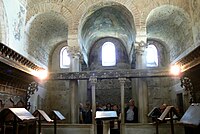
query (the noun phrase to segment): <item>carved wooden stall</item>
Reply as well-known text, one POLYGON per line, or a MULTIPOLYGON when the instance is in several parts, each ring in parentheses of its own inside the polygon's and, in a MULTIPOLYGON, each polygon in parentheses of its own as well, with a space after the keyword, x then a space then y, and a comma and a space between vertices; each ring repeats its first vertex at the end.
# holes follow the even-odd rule
POLYGON ((36 132, 36 118, 28 111, 24 108, 10 108, 6 109, 3 109, 0 113, 0 118, 1 134, 35 134, 36 132))
POLYGON ((36 78, 32 75, 32 71, 37 71, 42 69, 44 68, 40 67, 26 58, 2 43, 0 43, 0 111, 5 108, 14 107, 26 107, 27 109, 27 90, 29 86, 31 83, 36 81, 36 78))
POLYGON ((180 121, 180 123, 182 123, 185 127, 185 134, 199 134, 200 132, 200 103, 192 103, 183 116, 180 121))

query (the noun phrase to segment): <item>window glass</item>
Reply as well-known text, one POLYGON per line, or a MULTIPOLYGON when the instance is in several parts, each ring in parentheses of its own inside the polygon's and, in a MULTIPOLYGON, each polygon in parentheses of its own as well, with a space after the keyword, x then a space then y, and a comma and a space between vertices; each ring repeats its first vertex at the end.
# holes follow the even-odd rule
POLYGON ((60 54, 60 68, 69 68, 70 66, 70 59, 67 49, 67 47, 65 47, 61 49, 60 54))
POLYGON ((148 45, 146 59, 147 64, 145 65, 148 67, 157 67, 158 65, 158 55, 157 48, 153 45, 148 45))
POLYGON ((102 66, 112 66, 116 65, 116 56, 115 45, 111 42, 105 42, 102 47, 102 66))

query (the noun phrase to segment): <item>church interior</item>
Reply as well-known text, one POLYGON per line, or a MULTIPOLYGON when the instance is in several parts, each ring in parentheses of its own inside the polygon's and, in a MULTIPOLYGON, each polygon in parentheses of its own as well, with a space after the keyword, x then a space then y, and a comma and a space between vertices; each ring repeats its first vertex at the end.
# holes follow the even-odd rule
MULTIPOLYGON (((55 134, 99 134, 159 134, 175 134, 199 134, 200 130, 200 77, 200 0, 0 0, 0 133, 5 134, 16 132, 16 134, 30 134, 34 133, 55 134), (96 111, 101 110, 105 112, 108 104, 112 107, 110 111, 114 111, 114 105, 117 109, 117 118, 119 125, 116 132, 111 126, 111 117, 107 120, 101 117, 100 126, 97 118, 96 111), (46 118, 46 122, 38 122, 39 126, 30 127, 26 127, 28 123, 23 124, 24 117, 20 118, 23 113, 29 115, 39 114, 52 119, 46 118), (125 122, 129 119, 129 111, 125 109, 130 105, 137 108, 137 112, 130 113, 138 121, 132 122, 125 122), (159 108, 164 105, 166 106, 163 113, 154 120, 152 114, 155 108, 159 108), (90 115, 82 115, 86 111, 90 111, 90 115), (10 124, 8 120, 17 123, 10 124), (22 113, 18 114, 21 108, 22 113), (56 117, 53 121, 54 113, 56 117), (18 120, 23 120, 19 124, 18 120), (10 114, 15 116, 11 118, 10 114), (15 108, 19 108, 18 112, 15 108), (23 131, 23 127, 27 129, 23 131)), ((39 119, 40 116, 35 118, 33 122, 39 119)))

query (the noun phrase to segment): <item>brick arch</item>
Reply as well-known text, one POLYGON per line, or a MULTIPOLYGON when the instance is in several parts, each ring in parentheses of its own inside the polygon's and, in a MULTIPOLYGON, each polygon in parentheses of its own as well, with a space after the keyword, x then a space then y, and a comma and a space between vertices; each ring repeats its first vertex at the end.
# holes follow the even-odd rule
POLYGON ((69 29, 73 29, 72 25, 73 23, 73 16, 71 10, 66 6, 59 4, 61 5, 59 5, 55 3, 37 3, 39 4, 35 4, 31 7, 27 9, 27 13, 26 22, 28 22, 31 18, 33 16, 37 14, 39 14, 47 12, 54 11, 61 14, 66 20, 69 26, 69 29))
POLYGON ((137 31, 143 30, 146 29, 146 20, 150 11, 151 11, 155 8, 159 6, 168 4, 171 5, 177 6, 184 9, 189 15, 189 7, 187 3, 179 0, 167 1, 169 0, 155 0, 147 1, 145 0, 146 6, 143 6, 143 4, 138 4, 142 2, 141 0, 133 1, 116 0, 116 2, 118 2, 122 4, 127 7, 128 10, 131 11, 132 14, 134 18, 135 24, 137 31), (146 3, 147 2, 149 3, 146 3))
POLYGON ((158 39, 166 43, 166 47, 167 47, 170 54, 170 61, 172 61, 186 49, 190 47, 191 44, 193 44, 193 40, 192 33, 191 19, 188 13, 182 8, 177 6, 167 4, 159 6, 158 6, 151 11, 148 16, 146 22, 147 34, 147 38, 158 39))
POLYGON ((145 11, 143 15, 144 17, 144 22, 146 27, 146 20, 148 17, 150 12, 154 9, 160 6, 165 5, 171 5, 176 6, 183 9, 184 10, 186 14, 190 15, 189 7, 186 2, 182 2, 179 0, 168 1, 164 0, 151 0, 153 1, 149 2, 147 7, 144 7, 147 9, 143 9, 141 10, 145 11))
POLYGON ((133 2, 135 1, 129 1, 131 0, 127 1, 121 0, 117 0, 115 1, 123 5, 131 12, 134 19, 135 26, 137 31, 138 31, 143 27, 145 26, 143 22, 146 20, 143 18, 142 11, 139 9, 140 8, 135 5, 137 4, 133 2))
POLYGON ((57 44, 58 43, 63 41, 67 39, 69 31, 68 27, 69 27, 65 17, 61 14, 54 11, 49 11, 51 12, 45 12, 38 14, 34 16, 27 22, 26 26, 27 38, 27 42, 28 46, 27 47, 27 51, 31 56, 35 57, 43 64, 47 66, 48 66, 49 60, 49 56, 54 48, 57 44), (45 43, 40 43, 40 42, 44 42, 45 43), (39 58, 39 57, 43 57, 44 58, 39 58), (53 37, 55 38, 50 38, 53 37))
POLYGON ((138 29, 139 31, 138 26, 141 27, 145 26, 143 22, 145 22, 145 19, 143 19, 141 12, 136 6, 133 2, 129 1, 120 0, 110 1, 106 1, 106 2, 103 0, 92 3, 84 0, 82 0, 78 2, 76 7, 73 7, 77 9, 77 11, 74 16, 75 16, 74 18, 74 22, 75 28, 78 28, 78 24, 79 24, 81 20, 80 18, 83 18, 83 16, 88 10, 88 8, 92 7, 99 4, 102 4, 103 7, 104 3, 108 3, 108 2, 121 4, 122 5, 126 7, 132 14, 137 31, 138 29))
POLYGON ((0 24, 0 42, 5 43, 3 44, 8 44, 8 35, 7 37, 8 34, 7 17, 6 15, 4 6, 3 1, 0 1, 0 21, 1 19, 0 24))

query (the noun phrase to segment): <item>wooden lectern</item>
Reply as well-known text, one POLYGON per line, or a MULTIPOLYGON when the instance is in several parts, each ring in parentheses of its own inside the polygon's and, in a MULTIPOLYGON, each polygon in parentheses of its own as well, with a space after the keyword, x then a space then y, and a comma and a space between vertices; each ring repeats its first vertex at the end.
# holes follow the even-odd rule
POLYGON ((36 129, 35 124, 36 118, 28 111, 24 108, 6 108, 8 109, 3 109, 0 113, 0 121, 3 126, 2 127, 2 133, 5 134, 9 134, 13 133, 14 134, 18 134, 20 130, 21 131, 20 134, 22 133, 25 134, 29 134, 34 133, 35 129, 36 129), (33 127, 29 128, 29 126, 30 124, 34 126, 34 128, 33 127), (5 128, 9 127, 8 128, 10 127, 11 129, 12 130, 8 130, 5 128), (13 126, 10 126, 11 124, 13 126), (31 130, 29 130, 30 128, 31 130), (34 132, 33 130, 34 129, 34 132))
POLYGON ((57 126, 57 120, 64 120, 65 118, 59 111, 53 110, 52 112, 54 123, 54 134, 58 133, 57 132, 56 128, 57 126))
POLYGON ((158 130, 159 120, 158 119, 161 115, 162 114, 159 108, 155 107, 148 113, 148 117, 151 117, 153 122, 155 122, 156 128, 156 134, 158 134, 158 130))
POLYGON ((42 121, 49 122, 53 122, 53 120, 51 120, 49 116, 42 110, 36 110, 33 114, 36 118, 37 116, 38 128, 38 134, 41 134, 41 123, 42 121))
POLYGON ((161 115, 158 119, 158 120, 163 121, 170 121, 171 127, 171 134, 174 134, 174 125, 173 120, 179 120, 180 118, 174 106, 167 106, 163 113, 161 115))
POLYGON ((103 134, 110 134, 110 121, 118 118, 117 113, 116 111, 98 111, 97 110, 95 119, 98 120, 102 120, 103 124, 103 134))
POLYGON ((180 121, 180 123, 182 123, 185 127, 185 134, 197 134, 197 133, 199 134, 200 132, 200 103, 192 103, 185 113, 184 114, 180 121))
POLYGON ((161 110, 160 112, 159 108, 154 107, 150 112, 148 115, 148 117, 151 117, 155 119, 156 130, 156 134, 160 133, 159 132, 158 130, 158 126, 161 122, 162 123, 169 121, 170 121, 171 127, 171 134, 174 134, 174 127, 173 120, 175 120, 179 119, 179 116, 174 106, 167 106, 165 110, 163 110, 165 111, 161 113, 161 110))

